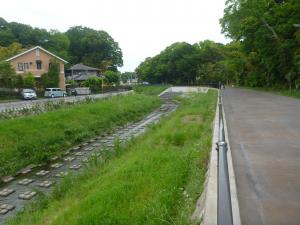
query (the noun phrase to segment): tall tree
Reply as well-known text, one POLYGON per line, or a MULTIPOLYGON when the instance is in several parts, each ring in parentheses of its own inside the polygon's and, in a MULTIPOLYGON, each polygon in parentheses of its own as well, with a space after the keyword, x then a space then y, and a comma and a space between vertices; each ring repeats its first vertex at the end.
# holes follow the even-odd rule
POLYGON ((297 37, 298 29, 292 24, 298 24, 300 20, 300 2, 297 0, 282 1, 264 0, 227 0, 226 6, 221 23, 223 31, 228 37, 241 42, 243 51, 247 55, 249 68, 243 78, 245 84, 250 83, 256 86, 290 86, 299 76, 296 71, 299 51, 299 43, 297 43, 297 37))
POLYGON ((159 83, 184 84, 192 84, 216 82, 220 80, 227 81, 224 75, 226 70, 228 71, 228 67, 225 61, 231 50, 222 44, 216 43, 212 41, 206 40, 192 45, 185 43, 175 43, 169 46, 159 54, 152 58, 148 58, 136 68, 136 72, 140 80, 148 81, 152 83, 159 83))
POLYGON ((58 87, 59 85, 59 74, 60 72, 59 63, 56 62, 58 61, 52 60, 51 61, 49 66, 49 70, 48 73, 42 75, 42 85, 44 88, 51 87, 58 87))
MULTIPOLYGON (((2 18, 0 18, 0 48, 8 47, 15 42, 19 43, 22 48, 29 48, 33 46, 39 45, 45 48, 70 62, 70 64, 83 63, 93 67, 99 67, 103 73, 107 70, 117 71, 117 68, 123 65, 122 52, 117 42, 105 31, 99 31, 86 27, 79 26, 71 27, 67 32, 63 33, 56 30, 52 30, 48 31, 44 29, 34 28, 28 25, 15 22, 11 22, 9 23, 2 18)), ((0 56, 1 58, 1 51, 0 56)))
POLYGON ((119 72, 111 71, 106 71, 104 74, 106 82, 109 84, 113 84, 118 85, 120 80, 120 74, 119 72))
POLYGON ((54 53, 60 57, 66 60, 69 60, 69 53, 70 41, 67 35, 56 30, 51 30, 48 39, 46 40, 45 41, 44 45, 46 49, 54 53))
POLYGON ((16 76, 15 71, 12 67, 10 63, 3 61, 4 62, 0 62, 0 86, 2 87, 9 88, 13 88, 13 81, 15 74, 16 76))
POLYGON ((94 67, 102 67, 104 62, 110 62, 110 70, 117 71, 117 67, 123 66, 122 52, 118 45, 108 33, 104 31, 97 31, 90 28, 80 26, 76 26, 69 29, 66 33, 70 40, 70 47, 71 63, 79 63, 81 62, 94 67))
POLYGON ((16 42, 11 43, 8 47, 4 47, 0 46, 0 61, 3 60, 5 60, 12 56, 13 56, 23 51, 25 49, 23 49, 21 44, 16 42))
POLYGON ((36 81, 32 73, 28 72, 30 73, 25 74, 25 76, 23 80, 23 84, 25 88, 35 88, 36 85, 36 81))
POLYGON ((144 80, 153 83, 160 83, 162 82, 167 83, 180 84, 184 83, 187 84, 191 84, 196 82, 196 76, 197 70, 199 63, 200 58, 199 51, 197 47, 184 42, 178 42, 180 43, 175 43, 169 46, 163 51, 159 54, 152 58, 148 58, 143 62, 136 68, 136 72, 140 80, 144 80))

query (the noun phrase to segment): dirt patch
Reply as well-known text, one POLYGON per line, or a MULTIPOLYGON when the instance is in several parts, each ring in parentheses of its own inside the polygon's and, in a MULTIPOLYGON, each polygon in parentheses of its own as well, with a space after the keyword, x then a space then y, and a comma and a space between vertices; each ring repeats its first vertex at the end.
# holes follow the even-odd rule
POLYGON ((185 123, 197 123, 199 124, 203 122, 203 119, 201 115, 187 115, 183 117, 182 118, 182 122, 185 123))

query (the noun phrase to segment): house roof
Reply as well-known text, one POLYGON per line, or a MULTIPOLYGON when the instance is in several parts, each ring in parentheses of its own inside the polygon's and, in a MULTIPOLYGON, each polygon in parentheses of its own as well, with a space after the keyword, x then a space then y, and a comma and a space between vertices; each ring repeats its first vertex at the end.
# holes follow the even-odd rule
POLYGON ((68 63, 67 61, 50 52, 43 48, 39 46, 35 46, 37 47, 34 47, 25 51, 10 58, 5 61, 10 61, 21 56, 26 54, 34 50, 39 49, 58 59, 61 61, 65 62, 63 63, 68 63))
POLYGON ((93 74, 78 74, 80 75, 76 75, 69 79, 80 81, 83 81, 88 79, 92 77, 99 77, 97 75, 93 74))
POLYGON ((80 63, 81 64, 76 64, 69 69, 72 70, 86 70, 95 71, 99 71, 99 69, 87 66, 80 63))

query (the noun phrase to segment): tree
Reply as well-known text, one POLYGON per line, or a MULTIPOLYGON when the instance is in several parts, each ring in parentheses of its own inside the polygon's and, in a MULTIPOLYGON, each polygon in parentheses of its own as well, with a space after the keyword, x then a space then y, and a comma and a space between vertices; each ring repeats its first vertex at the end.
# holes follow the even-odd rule
POLYGON ((16 41, 15 38, 14 34, 11 31, 8 27, 8 23, 2 18, 0 16, 0 46, 7 46, 12 43, 16 41))
POLYGON ((15 75, 13 78, 13 87, 14 87, 20 90, 20 89, 24 87, 24 80, 22 76, 23 75, 15 75))
POLYGON ((71 27, 68 31, 63 33, 56 30, 52 30, 48 31, 44 29, 34 28, 28 25, 15 22, 11 22, 9 23, 2 18, 0 18, 0 59, 11 55, 13 52, 1 54, 1 48, 8 47, 13 43, 19 43, 20 46, 26 49, 39 45, 45 48, 64 59, 68 60, 71 64, 82 63, 95 67, 100 68, 102 72, 109 70, 116 71, 123 65, 122 52, 117 42, 106 32, 101 30, 99 31, 86 27, 79 26, 71 27))
POLYGON ((99 90, 102 86, 102 79, 97 77, 91 77, 89 78, 83 82, 83 86, 88 87, 93 91, 99 90))
POLYGON ((104 68, 104 70, 110 70, 117 71, 117 67, 123 66, 122 52, 118 45, 108 33, 104 31, 97 31, 90 28, 80 26, 76 26, 69 29, 65 34, 69 37, 70 43, 70 48, 71 62, 75 64, 81 62, 88 65, 95 67, 99 67, 103 69, 103 64, 108 66, 111 68, 104 68))
POLYGON ((118 85, 120 80, 120 76, 119 72, 111 71, 106 71, 104 74, 106 80, 108 84, 111 84, 118 85))
POLYGON ((120 78, 123 83, 127 83, 128 80, 131 81, 136 78, 136 73, 134 72, 125 72, 121 74, 120 77, 120 78))
POLYGON ((78 87, 78 83, 74 80, 68 80, 67 82, 68 86, 69 84, 71 88, 73 88, 78 87))
POLYGON ((25 74, 24 81, 23 80, 24 84, 23 83, 24 87, 25 88, 33 88, 31 89, 35 88, 36 84, 35 78, 34 78, 33 74, 29 72, 30 73, 25 74))
POLYGON ((70 41, 67 35, 56 30, 50 30, 49 34, 50 34, 47 40, 44 44, 45 48, 50 51, 54 53, 60 57, 66 60, 69 60, 69 53, 70 41))
POLYGON ((59 76, 60 70, 59 63, 56 62, 58 61, 52 60, 51 59, 49 66, 49 68, 48 73, 42 75, 42 85, 44 88, 51 87, 58 87, 59 85, 59 76))
POLYGON ((245 55, 247 60, 245 70, 240 79, 247 85, 285 87, 294 85, 295 81, 299 76, 296 67, 297 56, 299 52, 299 43, 297 43, 297 35, 298 29, 292 25, 300 22, 300 2, 297 0, 282 1, 264 0, 227 0, 224 15, 221 20, 222 30, 227 36, 241 43, 242 47, 242 51, 245 55))
POLYGON ((12 82, 15 75, 16 75, 15 71, 9 62, 3 61, 4 62, 0 62, 0 86, 6 88, 13 88, 13 82, 12 82))
POLYGON ((3 60, 5 60, 23 51, 25 49, 23 49, 21 44, 16 42, 14 42, 9 45, 10 46, 4 47, 0 46, 0 61, 3 60))
POLYGON ((46 29, 32 28, 32 27, 28 25, 15 22, 7 23, 4 19, 0 18, 1 27, 0 28, 0 36, 1 38, 0 45, 5 46, 7 46, 14 42, 18 42, 19 43, 23 46, 27 48, 36 45, 42 45, 44 44, 47 39, 48 41, 49 34, 46 29))
POLYGON ((199 64, 197 72, 197 79, 199 83, 208 83, 222 81, 224 82, 224 77, 223 73, 224 67, 220 62, 226 58, 225 55, 226 48, 223 44, 217 43, 214 42, 209 40, 206 40, 193 45, 198 49, 199 53, 199 60, 198 64, 199 64))
POLYGON ((99 64, 98 69, 99 67, 99 72, 102 73, 103 73, 111 68, 112 68, 112 61, 110 60, 102 60, 99 64))
MULTIPOLYGON (((193 45, 183 42, 179 42, 173 44, 169 46, 159 54, 151 58, 148 58, 137 67, 135 71, 141 81, 147 81, 151 83, 160 83, 183 84, 195 84, 197 79, 199 76, 197 74, 202 63, 211 62, 210 58, 208 58, 208 53, 206 49, 202 51, 202 47, 197 44, 193 45)), ((218 61, 219 57, 213 60, 218 61)))

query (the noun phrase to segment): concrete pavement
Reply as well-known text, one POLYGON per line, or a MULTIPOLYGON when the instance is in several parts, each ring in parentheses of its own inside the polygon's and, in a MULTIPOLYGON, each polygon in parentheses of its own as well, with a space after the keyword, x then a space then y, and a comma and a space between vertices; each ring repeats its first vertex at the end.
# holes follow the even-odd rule
POLYGON ((229 139, 236 179, 238 199, 240 208, 241 220, 244 225, 252 224, 293 225, 300 224, 300 100, 271 94, 267 93, 240 89, 227 89, 223 91, 223 100, 227 123, 229 139))

